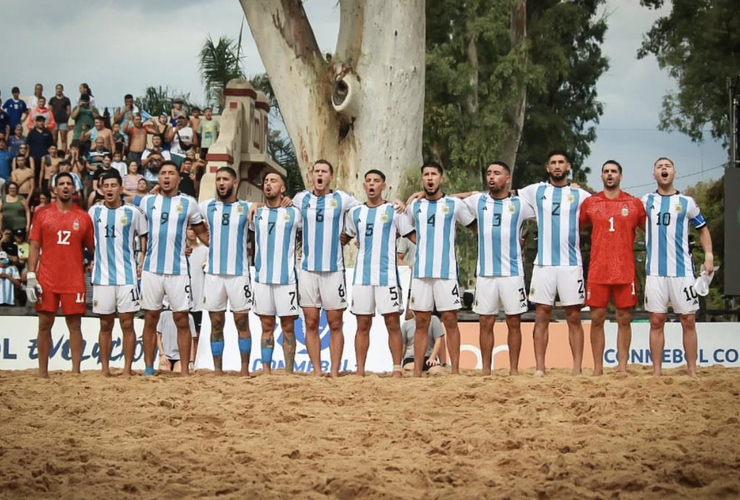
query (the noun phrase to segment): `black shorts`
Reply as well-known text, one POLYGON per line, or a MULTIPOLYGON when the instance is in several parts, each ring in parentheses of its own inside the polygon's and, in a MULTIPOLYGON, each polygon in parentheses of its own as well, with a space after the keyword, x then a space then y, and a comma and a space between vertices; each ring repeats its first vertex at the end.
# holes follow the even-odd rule
MULTIPOLYGON (((402 362, 402 366, 405 366, 410 363, 414 363, 415 362, 413 357, 405 357, 402 362)), ((428 359, 429 361, 429 357, 425 357, 424 360, 422 371, 428 371, 430 367, 427 364, 428 359)))
POLYGON ((202 323, 203 313, 202 311, 190 311, 190 313, 193 318, 193 320, 196 332, 196 335, 199 335, 201 330, 202 323))

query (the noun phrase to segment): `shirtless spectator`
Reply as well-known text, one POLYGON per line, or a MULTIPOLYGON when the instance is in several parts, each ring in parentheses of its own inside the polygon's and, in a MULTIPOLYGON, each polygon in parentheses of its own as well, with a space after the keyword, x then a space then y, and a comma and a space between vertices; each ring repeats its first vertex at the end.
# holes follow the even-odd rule
POLYGON ((61 138, 61 150, 66 152, 68 144, 69 119, 71 114, 71 100, 63 94, 64 88, 62 84, 57 84, 55 90, 55 95, 49 100, 49 104, 56 123, 56 127, 53 132, 55 145, 59 145, 59 141, 61 138))
POLYGON ((162 138, 161 145, 163 150, 169 151, 170 147, 170 143, 166 139, 169 135, 172 126, 170 123, 166 114, 162 114, 156 119, 152 118, 149 122, 151 126, 156 132, 154 135, 158 135, 162 138))
POLYGON ((46 97, 40 96, 37 100, 37 104, 32 108, 30 110, 26 124, 29 131, 33 129, 37 116, 44 116, 47 129, 53 134, 53 133, 56 128, 56 123, 51 109, 46 106, 46 97))
POLYGON ((63 160, 58 157, 58 147, 53 143, 48 150, 48 154, 42 158, 40 172, 38 179, 38 186, 41 191, 51 191, 50 183, 51 179, 58 171, 59 163, 63 160))
POLYGON ((20 146, 17 154, 12 161, 12 167, 11 171, 15 170, 18 166, 18 158, 21 157, 25 158, 27 166, 35 171, 35 163, 33 158, 29 154, 29 148, 27 143, 20 145, 20 146))
POLYGON ((170 152, 163 150, 161 137, 158 135, 153 135, 153 146, 145 151, 142 156, 141 164, 144 170, 143 173, 145 179, 150 190, 157 184, 159 169, 162 163, 166 160, 171 160, 170 152))
POLYGON ((197 143, 200 144, 201 142, 201 138, 199 134, 199 128, 201 120, 201 111, 199 107, 193 107, 191 110, 191 114, 189 122, 189 126, 191 127, 195 134, 197 138, 197 143))
POLYGON ((3 138, 7 140, 11 135, 10 117, 0 105, 0 134, 2 134, 3 138))
POLYGON ((35 174, 33 169, 31 169, 26 158, 22 156, 18 156, 16 159, 16 168, 11 173, 11 181, 16 183, 18 187, 18 193, 22 195, 26 198, 30 198, 35 188, 35 174))
POLYGON ((144 126, 141 115, 136 112, 133 116, 133 121, 127 121, 124 127, 124 133, 128 134, 129 140, 128 156, 127 160, 141 162, 142 160, 142 156, 146 148, 147 140, 147 136, 150 132, 148 128, 144 126))

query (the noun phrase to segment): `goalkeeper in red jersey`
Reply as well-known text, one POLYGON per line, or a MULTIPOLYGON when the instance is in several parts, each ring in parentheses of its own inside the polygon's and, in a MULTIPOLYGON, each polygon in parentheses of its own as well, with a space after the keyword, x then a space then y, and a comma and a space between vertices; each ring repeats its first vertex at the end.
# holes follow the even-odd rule
POLYGON ((637 301, 635 262, 633 249, 636 228, 644 226, 646 215, 643 204, 639 199, 624 192, 619 188, 622 177, 622 167, 617 161, 609 160, 602 167, 603 191, 585 200, 581 208, 580 217, 581 227, 592 224, 591 249, 586 292, 586 303, 591 309, 591 326, 590 335, 594 364, 594 376, 603 375, 604 337, 604 323, 609 300, 613 295, 618 326, 617 348, 619 372, 626 372, 631 336, 631 313, 637 301))

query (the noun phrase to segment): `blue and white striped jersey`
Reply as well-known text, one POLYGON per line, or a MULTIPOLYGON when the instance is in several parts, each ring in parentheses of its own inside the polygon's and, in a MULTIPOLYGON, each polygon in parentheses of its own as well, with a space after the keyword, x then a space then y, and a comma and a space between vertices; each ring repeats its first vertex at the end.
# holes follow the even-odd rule
POLYGON ((344 269, 343 249, 340 241, 340 237, 344 224, 344 215, 351 208, 359 203, 355 198, 341 191, 335 191, 323 196, 317 196, 309 191, 304 191, 294 196, 293 205, 300 210, 303 219, 302 234, 302 258, 301 269, 309 271, 331 272, 344 269))
POLYGON ((95 242, 95 250, 92 277, 92 285, 107 286, 136 285, 138 280, 137 271, 137 264, 135 252, 139 237, 147 234, 148 226, 146 218, 141 209, 133 205, 126 203, 115 209, 108 208, 105 204, 101 203, 92 206, 88 212, 93 223, 95 242))
POLYGON ((254 218, 255 246, 254 269, 254 280, 265 285, 289 285, 295 283, 295 240, 303 221, 300 210, 295 207, 278 207, 274 208, 265 206, 258 208, 254 218))
MULTIPOLYGON (((14 286, 10 279, 4 277, 0 279, 0 304, 11 305, 15 305, 14 286)), ((11 264, 5 267, 0 267, 0 274, 6 274, 12 278, 17 279, 21 279, 18 270, 15 265, 11 264)))
POLYGON ((209 247, 205 273, 215 275, 249 276, 249 265, 247 247, 247 243, 249 224, 248 216, 251 204, 245 201, 238 200, 232 203, 225 203, 217 199, 210 199, 200 203, 200 209, 209 229, 209 247))
POLYGON ((415 201, 407 207, 407 212, 411 219, 416 232, 417 241, 414 268, 414 278, 437 278, 457 280, 457 266, 455 246, 456 232, 455 221, 468 227, 476 218, 461 199, 445 196, 437 200, 428 200, 424 198, 415 201))
POLYGON ((694 277, 693 264, 688 245, 689 222, 697 229, 707 225, 694 199, 678 192, 673 195, 666 196, 655 193, 649 193, 642 197, 647 216, 645 229, 646 233, 646 273, 651 276, 670 277, 694 277))
POLYGON ((204 222, 196 200, 188 195, 181 194, 171 197, 167 197, 158 194, 144 196, 139 205, 146 215, 149 226, 147 246, 143 270, 149 272, 162 275, 188 275, 188 266, 185 252, 186 246, 186 231, 188 225, 197 225, 204 222))
POLYGON ((542 182, 527 186, 518 190, 518 196, 534 207, 538 226, 538 251, 536 264, 540 266, 582 266, 580 247, 579 220, 580 207, 584 200, 589 197, 589 193, 579 188, 574 188, 569 185, 558 187, 546 182, 542 182))
POLYGON ((352 237, 356 237, 359 244, 359 249, 355 266, 353 280, 353 285, 374 285, 394 287, 398 285, 398 279, 396 241, 397 235, 405 236, 413 232, 414 228, 406 215, 397 213, 395 207, 388 202, 376 207, 369 207, 365 204, 353 207, 348 213, 345 223, 345 232, 352 237))
POLYGON ((501 199, 494 199, 487 193, 477 193, 464 200, 469 209, 474 213, 478 222, 478 253, 477 276, 492 277, 523 276, 524 272, 520 240, 521 228, 524 220, 535 218, 534 210, 527 202, 516 196, 511 196, 501 199))

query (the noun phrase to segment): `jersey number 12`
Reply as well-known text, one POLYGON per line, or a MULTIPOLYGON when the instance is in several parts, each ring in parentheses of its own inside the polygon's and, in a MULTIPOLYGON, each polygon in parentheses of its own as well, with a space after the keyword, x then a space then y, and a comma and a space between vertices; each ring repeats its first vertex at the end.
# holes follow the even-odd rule
POLYGON ((69 239, 71 235, 71 232, 67 230, 59 230, 58 232, 57 230, 58 239, 57 244, 60 245, 70 245, 69 239))

